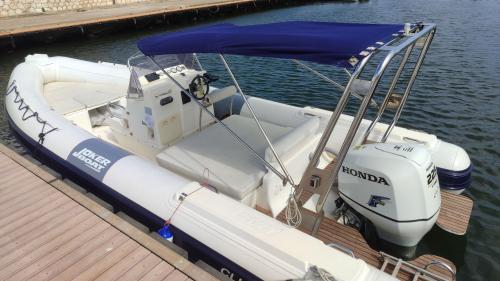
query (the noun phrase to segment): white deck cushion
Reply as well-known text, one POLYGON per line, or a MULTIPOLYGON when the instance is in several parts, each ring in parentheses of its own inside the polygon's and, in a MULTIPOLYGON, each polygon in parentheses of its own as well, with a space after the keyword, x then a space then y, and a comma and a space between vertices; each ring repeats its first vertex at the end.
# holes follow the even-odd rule
MULTIPOLYGON (((262 179, 267 170, 263 163, 253 156, 218 124, 213 125, 195 133, 157 155, 157 161, 163 167, 201 182, 206 182, 215 187, 221 192, 237 199, 242 199, 252 191, 262 184, 262 179), (209 168, 210 174, 208 179, 204 178, 204 170, 209 168)), ((237 115, 232 115, 222 121, 250 145, 260 156, 264 157, 265 151, 268 146, 253 119, 237 115)), ((274 141, 292 129, 288 127, 283 127, 265 122, 261 122, 270 139, 274 141)))
POLYGON ((48 103, 57 113, 66 114, 87 108, 90 108, 102 105, 117 100, 126 95, 127 91, 126 86, 122 87, 115 85, 96 83, 74 82, 53 82, 45 85, 44 88, 44 95, 48 103))
MULTIPOLYGON (((294 153, 298 147, 303 145, 307 142, 311 140, 313 136, 317 133, 319 126, 320 122, 318 117, 309 117, 309 119, 296 128, 295 128, 284 135, 275 140, 273 143, 275 150, 282 160, 286 160, 290 154, 294 153)), ((265 152, 265 160, 269 162, 275 162, 277 161, 271 149, 268 147, 265 152)))
MULTIPOLYGON (((299 107, 292 106, 285 104, 272 101, 255 97, 249 97, 248 102, 252 107, 257 117, 260 120, 275 124, 279 124, 283 126, 291 127, 295 128, 302 124, 311 117, 304 114, 304 109, 299 107)), ((243 104, 241 110, 240 115, 250 117, 252 116, 250 111, 247 105, 243 104)))

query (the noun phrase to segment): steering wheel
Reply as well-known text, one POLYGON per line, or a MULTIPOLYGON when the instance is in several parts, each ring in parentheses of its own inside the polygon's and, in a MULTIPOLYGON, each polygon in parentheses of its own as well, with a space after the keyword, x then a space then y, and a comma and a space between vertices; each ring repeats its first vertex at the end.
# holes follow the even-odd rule
POLYGON ((203 100, 209 92, 209 85, 210 83, 218 80, 218 76, 212 75, 206 73, 202 76, 203 75, 199 75, 195 76, 189 85, 189 90, 194 97, 199 100, 203 100))

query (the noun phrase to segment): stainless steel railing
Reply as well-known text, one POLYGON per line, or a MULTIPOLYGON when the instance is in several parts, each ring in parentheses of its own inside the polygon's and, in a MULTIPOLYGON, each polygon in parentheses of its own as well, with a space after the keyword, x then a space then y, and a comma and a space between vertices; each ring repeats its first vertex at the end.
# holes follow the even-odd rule
MULTIPOLYGON (((392 91, 396 85, 412 51, 417 41, 421 38, 427 37, 402 99, 396 111, 395 118, 383 136, 386 138, 399 118, 414 81, 417 75, 429 46, 436 28, 435 24, 414 24, 414 27, 367 55, 360 63, 352 75, 328 123, 301 181, 299 186, 301 190, 306 190, 321 196, 316 204, 316 210, 319 214, 323 209, 324 204, 328 193, 331 189, 336 187, 335 183, 342 164, 365 115, 368 107, 372 100, 383 75, 395 56, 405 51, 405 54, 401 63, 392 80, 391 85, 377 116, 370 126, 370 132, 378 121, 383 113, 387 104, 392 91), (341 115, 345 109, 349 98, 352 93, 352 89, 355 84, 368 81, 359 78, 365 71, 368 64, 374 57, 374 56, 386 52, 385 56, 377 66, 369 83, 368 89, 364 94, 364 96, 341 147, 333 166, 332 170, 327 173, 324 170, 317 168, 319 160, 341 115), (311 185, 312 181, 316 184, 311 185)), ((367 139, 366 134, 363 139, 367 139)))

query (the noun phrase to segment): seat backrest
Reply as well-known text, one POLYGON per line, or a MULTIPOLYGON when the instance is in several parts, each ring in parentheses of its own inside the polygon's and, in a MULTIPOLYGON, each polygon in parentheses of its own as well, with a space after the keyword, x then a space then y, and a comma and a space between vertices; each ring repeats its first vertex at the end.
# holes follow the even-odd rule
POLYGON ((216 89, 210 92, 207 97, 208 102, 212 104, 216 103, 222 100, 235 95, 237 92, 236 87, 231 85, 232 86, 223 87, 225 88, 216 89))
MULTIPOLYGON (((310 117, 307 121, 292 130, 278 139, 273 144, 277 153, 282 160, 287 170, 295 183, 299 182, 310 160, 310 156, 316 147, 321 136, 319 131, 320 119, 317 117, 310 117)), ((263 179, 262 192, 260 197, 259 206, 271 211, 273 216, 277 216, 285 207, 292 189, 290 184, 283 186, 282 180, 269 170, 263 179)), ((265 152, 265 160, 267 161, 281 172, 281 167, 280 167, 269 146, 265 152)))
MULTIPOLYGON (((306 115, 303 108, 296 107, 259 98, 253 97, 249 97, 248 102, 254 111, 256 115, 259 120, 274 124, 285 127, 297 127, 301 124, 308 120, 310 116, 306 115)), ((240 113, 240 115, 252 118, 252 116, 246 104, 243 104, 240 113)))
MULTIPOLYGON (((318 128, 319 130, 320 121, 318 117, 309 117, 308 120, 279 138, 273 143, 276 153, 284 160, 290 157, 290 155, 294 152, 297 147, 302 145, 310 140, 312 136, 316 135, 318 128)), ((265 152, 265 160, 271 163, 277 161, 270 147, 268 147, 265 152)))

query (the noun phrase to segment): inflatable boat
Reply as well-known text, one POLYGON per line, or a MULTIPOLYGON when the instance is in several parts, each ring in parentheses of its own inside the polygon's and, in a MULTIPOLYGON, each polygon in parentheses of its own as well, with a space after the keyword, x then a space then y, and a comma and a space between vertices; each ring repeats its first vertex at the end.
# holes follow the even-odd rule
POLYGON ((217 25, 149 37, 138 42, 140 54, 130 58, 127 65, 89 61, 40 54, 30 55, 13 70, 6 93, 5 102, 11 127, 35 154, 64 175, 87 187, 118 209, 125 211, 152 229, 172 232, 174 243, 188 250, 190 258, 197 257, 239 280, 289 280, 293 279, 328 280, 390 280, 394 278, 296 228, 324 216, 357 225, 370 222, 380 239, 401 247, 415 247, 434 224, 440 209, 440 188, 460 192, 470 185, 471 164, 467 153, 459 146, 440 140, 434 135, 395 126, 435 31, 433 24, 380 25, 303 22, 287 22, 252 26, 217 25), (245 95, 225 58, 226 54, 290 59, 323 77, 304 62, 308 62, 345 67, 350 77, 334 112, 313 107, 298 107, 245 95), (399 70, 392 74, 396 83, 412 51, 420 51, 416 66, 402 96, 393 95, 394 85, 377 105, 374 95, 381 74, 396 55, 402 55, 399 70), (218 54, 233 83, 217 88, 210 85, 219 78, 204 69, 196 53, 218 54), (357 114, 353 117, 342 112, 351 96, 361 97, 361 103, 357 114), (378 55, 380 62, 371 80, 362 79, 360 75, 378 55), (378 122, 395 98, 394 120, 389 124, 378 122), (374 120, 363 119, 367 109, 374 103, 378 112, 374 120), (305 210, 316 215, 312 220, 302 215, 305 210), (217 38, 213 44, 201 44, 210 38, 217 38), (282 214, 285 224, 276 219, 282 214))

